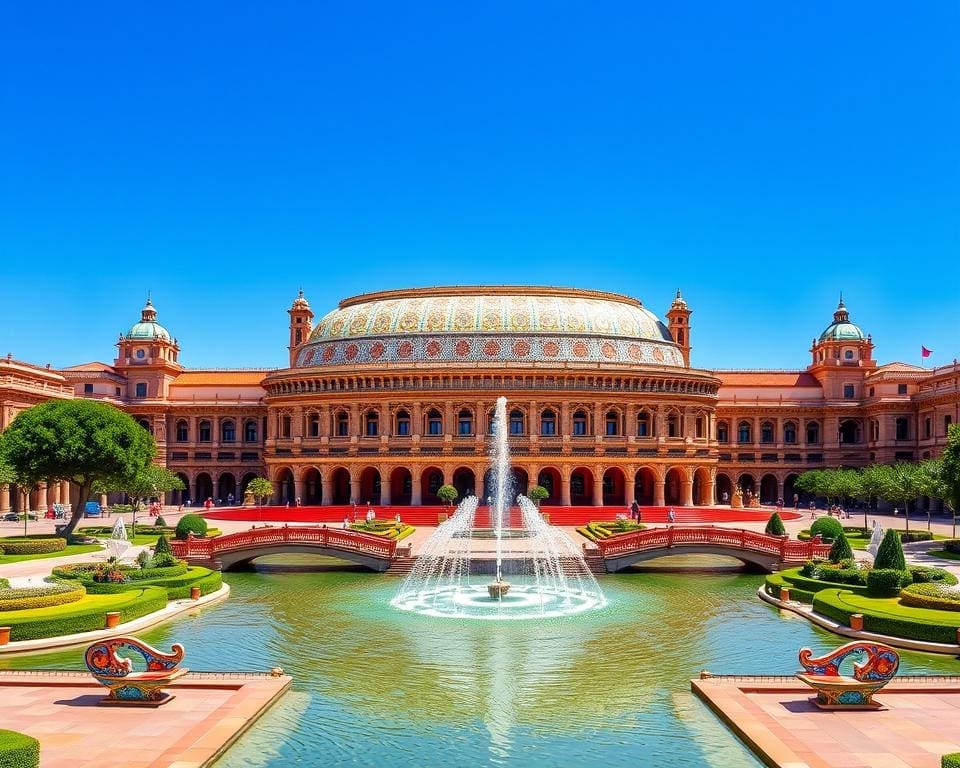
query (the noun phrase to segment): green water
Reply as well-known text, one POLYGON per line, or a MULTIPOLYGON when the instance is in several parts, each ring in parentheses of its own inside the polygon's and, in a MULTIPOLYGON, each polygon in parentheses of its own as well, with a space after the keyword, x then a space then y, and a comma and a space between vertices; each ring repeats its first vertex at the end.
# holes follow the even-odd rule
MULTIPOLYGON (((217 768, 248 766, 455 766, 494 765, 538 767, 604 764, 608 766, 755 766, 760 765, 691 693, 688 680, 704 669, 717 673, 783 674, 795 672, 797 650, 806 644, 821 653, 844 641, 764 604, 754 595, 763 577, 737 574, 634 573, 600 579, 610 604, 600 611, 546 622, 461 622, 396 612, 388 605, 399 581, 362 572, 300 572, 268 567, 258 573, 227 574, 233 591, 229 600, 142 635, 145 640, 162 648, 177 640, 187 648, 187 667, 203 670, 266 670, 278 664, 294 677, 294 688, 227 753, 217 768)), ((81 653, 74 651, 1 660, 0 667, 82 667, 81 653)), ((959 673, 960 665, 953 658, 904 653, 902 672, 959 673)))

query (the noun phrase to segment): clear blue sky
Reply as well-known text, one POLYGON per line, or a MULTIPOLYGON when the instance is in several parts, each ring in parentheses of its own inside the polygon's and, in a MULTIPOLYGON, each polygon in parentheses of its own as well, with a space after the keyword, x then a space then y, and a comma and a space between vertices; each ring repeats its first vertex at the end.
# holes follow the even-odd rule
POLYGON ((917 362, 921 343, 935 350, 934 364, 960 356, 960 6, 954 1, 900 2, 457 3, 289 2, 51 3, 39 1, 0 5, 0 353, 55 366, 113 357, 115 336, 135 321, 149 288, 164 324, 179 337, 187 366, 273 366, 285 364, 287 308, 301 285, 319 315, 343 297, 367 290, 451 283, 537 283, 606 289, 635 295, 662 316, 678 286, 693 307, 694 364, 705 367, 803 367, 810 341, 829 322, 842 288, 854 321, 873 334, 878 359, 917 362))

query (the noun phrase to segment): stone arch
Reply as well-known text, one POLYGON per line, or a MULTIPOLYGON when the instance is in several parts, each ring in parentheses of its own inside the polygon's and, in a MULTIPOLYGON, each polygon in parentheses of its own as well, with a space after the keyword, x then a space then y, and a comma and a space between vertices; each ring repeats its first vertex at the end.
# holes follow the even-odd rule
POLYGON ((194 486, 196 493, 196 497, 193 501, 198 502, 202 505, 206 500, 213 497, 214 490, 212 478, 208 472, 202 472, 196 475, 194 482, 194 486))
POLYGON ((303 495, 302 502, 307 505, 318 505, 322 503, 323 497, 323 486, 321 472, 315 467, 309 467, 303 472, 302 479, 303 495))
POLYGON ((295 489, 294 476, 292 470, 288 467, 281 467, 277 473, 275 484, 276 492, 276 498, 281 505, 286 504, 294 505, 295 501, 295 489))
POLYGON ((710 506, 713 502, 710 486, 710 470, 705 467, 699 467, 694 471, 693 478, 693 501, 695 505, 702 506, 710 506))
POLYGON ((801 500, 801 495, 795 487, 795 483, 799 476, 797 473, 789 473, 784 480, 784 501, 785 505, 793 507, 798 507, 801 500), (797 498, 796 504, 794 501, 794 494, 797 498))
POLYGON ((459 467, 453 473, 451 484, 458 490, 458 498, 462 499, 468 496, 476 495, 476 479, 473 470, 468 467, 459 467))
POLYGON ((650 467, 646 466, 638 469, 635 474, 634 479, 634 488, 633 497, 641 506, 649 506, 654 504, 655 498, 655 488, 658 477, 656 471, 650 467))
POLYGON ((236 479, 232 472, 221 472, 218 478, 217 485, 217 502, 230 503, 231 497, 233 501, 236 501, 236 479))
POLYGON ((172 492, 172 503, 178 505, 185 504, 192 498, 190 494, 191 484, 189 477, 183 472, 177 472, 176 475, 179 480, 183 483, 184 487, 182 490, 172 492))
POLYGON ((513 486, 510 501, 511 505, 515 503, 518 495, 526 495, 529 489, 529 474, 525 468, 514 466, 512 469, 512 480, 513 486))
POLYGON ((683 504, 683 492, 685 483, 688 481, 687 474, 682 467, 672 467, 666 473, 664 481, 664 503, 669 506, 676 506, 683 504))
POLYGON ((360 498, 353 501, 364 504, 375 504, 379 505, 381 500, 381 478, 379 470, 374 467, 365 467, 360 474, 360 486, 359 490, 360 498))
POLYGON ((775 504, 779 496, 779 485, 778 478, 770 472, 762 476, 760 480, 759 493, 761 503, 768 504, 775 504))
POLYGON ((737 479, 737 484, 740 488, 745 498, 749 490, 750 495, 756 495, 757 488, 756 481, 753 475, 748 472, 741 472, 737 479))
POLYGON ((412 475, 409 469, 405 467, 396 467, 390 474, 391 505, 397 505, 406 506, 412 504, 412 475))
POLYGON ((716 498, 714 502, 722 504, 730 504, 733 496, 733 483, 730 477, 725 473, 718 473, 716 479, 715 494, 716 498))
POLYGON ((358 500, 351 498, 352 494, 351 477, 350 472, 344 467, 337 467, 332 472, 330 476, 330 492, 333 504, 338 505, 357 503, 358 500))
POLYGON ((537 484, 546 489, 550 495, 540 503, 544 505, 559 505, 562 501, 561 493, 562 485, 562 479, 560 471, 554 467, 545 467, 539 471, 537 479, 537 484))
POLYGON ((439 467, 433 466, 429 466, 422 470, 420 478, 422 503, 426 505, 435 504, 442 503, 436 493, 440 486, 444 485, 444 473, 439 467))
POLYGON ((244 498, 247 487, 252 480, 258 476, 257 474, 252 472, 248 472, 242 477, 239 490, 239 497, 241 500, 244 498))
POLYGON ((571 504, 574 506, 593 506, 593 491, 594 481, 593 472, 588 468, 582 467, 578 467, 572 470, 570 477, 570 488, 571 504))
POLYGON ((603 502, 604 506, 614 506, 627 507, 626 488, 626 478, 624 472, 618 467, 610 467, 604 473, 602 477, 603 489, 603 502))

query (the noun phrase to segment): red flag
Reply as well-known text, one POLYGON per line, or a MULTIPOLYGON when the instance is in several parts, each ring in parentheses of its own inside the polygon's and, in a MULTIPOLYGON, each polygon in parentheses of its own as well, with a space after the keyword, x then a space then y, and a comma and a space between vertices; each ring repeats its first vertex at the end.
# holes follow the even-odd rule
POLYGON ((921 346, 921 356, 924 358, 930 357, 932 353, 932 350, 928 349, 924 346, 921 346))

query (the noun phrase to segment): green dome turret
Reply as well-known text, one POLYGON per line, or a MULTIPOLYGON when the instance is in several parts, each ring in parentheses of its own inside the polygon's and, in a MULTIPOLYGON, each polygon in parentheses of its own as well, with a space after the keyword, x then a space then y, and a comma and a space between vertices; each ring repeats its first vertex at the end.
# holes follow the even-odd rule
POLYGON ((171 341, 172 338, 169 332, 161 325, 156 321, 157 313, 149 296, 146 303, 141 313, 141 320, 133 325, 126 334, 125 338, 131 340, 158 340, 171 341))
POLYGON ((854 324, 849 321, 849 314, 843 302, 841 293, 840 301, 837 309, 834 314, 834 321, 823 332, 819 338, 819 342, 830 341, 861 341, 865 339, 865 335, 859 326, 854 324))

